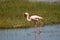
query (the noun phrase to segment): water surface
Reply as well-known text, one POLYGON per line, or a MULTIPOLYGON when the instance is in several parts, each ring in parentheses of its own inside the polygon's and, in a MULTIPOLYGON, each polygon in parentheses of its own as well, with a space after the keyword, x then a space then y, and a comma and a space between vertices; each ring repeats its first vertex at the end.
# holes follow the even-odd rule
MULTIPOLYGON (((30 28, 28 29, 12 29, 4 30, 0 30, 0 40, 34 40, 34 28, 30 28)), ((56 25, 48 25, 40 28, 41 34, 40 35, 42 40, 60 40, 60 24, 56 25)), ((36 39, 39 40, 40 40, 38 34, 38 28, 36 28, 36 37, 37 35, 36 39)))

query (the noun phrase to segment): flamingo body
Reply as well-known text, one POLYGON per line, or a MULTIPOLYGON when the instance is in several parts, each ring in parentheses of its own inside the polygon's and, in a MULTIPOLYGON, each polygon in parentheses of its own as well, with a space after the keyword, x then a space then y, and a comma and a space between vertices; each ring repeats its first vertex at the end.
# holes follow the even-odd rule
POLYGON ((31 20, 38 21, 40 19, 41 19, 43 18, 36 15, 34 15, 30 17, 31 20))

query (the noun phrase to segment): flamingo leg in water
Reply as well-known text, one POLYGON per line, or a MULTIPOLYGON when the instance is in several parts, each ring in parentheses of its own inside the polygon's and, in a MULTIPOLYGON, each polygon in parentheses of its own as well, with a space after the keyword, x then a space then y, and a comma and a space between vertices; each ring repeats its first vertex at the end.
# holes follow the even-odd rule
POLYGON ((34 21, 34 40, 36 40, 36 21, 34 21))
POLYGON ((39 39, 42 40, 40 33, 42 33, 40 31, 40 27, 43 26, 43 22, 42 21, 40 26, 39 24, 38 31, 39 39))
MULTIPOLYGON (((36 23, 38 22, 34 21, 34 40, 36 40, 36 23)), ((39 39, 42 40, 40 33, 40 26, 43 26, 43 23, 41 21, 41 25, 39 25, 38 30, 39 39)))

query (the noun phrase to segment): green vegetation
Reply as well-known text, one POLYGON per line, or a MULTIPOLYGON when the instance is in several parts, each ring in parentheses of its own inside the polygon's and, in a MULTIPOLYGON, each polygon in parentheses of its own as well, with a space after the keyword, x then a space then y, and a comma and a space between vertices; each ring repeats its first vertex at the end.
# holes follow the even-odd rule
POLYGON ((25 0, 11 0, 7 1, 0 1, 0 28, 25 28, 26 26, 26 28, 34 25, 33 24, 31 21, 31 23, 29 22, 25 19, 23 14, 26 12, 30 13, 30 16, 35 14, 40 16, 44 17, 44 24, 55 24, 60 23, 60 4, 52 3, 41 3, 43 2, 35 3, 37 2, 33 3, 26 1, 28 0, 23 1, 25 0))

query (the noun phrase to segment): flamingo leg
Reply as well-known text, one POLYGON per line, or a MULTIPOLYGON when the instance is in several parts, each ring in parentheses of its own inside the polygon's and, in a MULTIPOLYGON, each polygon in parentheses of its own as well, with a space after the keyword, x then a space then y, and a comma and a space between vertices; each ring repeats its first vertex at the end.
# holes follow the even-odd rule
POLYGON ((38 31, 39 39, 42 40, 40 33, 42 33, 40 31, 40 27, 43 26, 43 23, 41 22, 38 28, 38 31))
POLYGON ((34 40, 36 40, 36 21, 34 21, 34 40))

